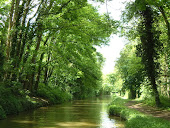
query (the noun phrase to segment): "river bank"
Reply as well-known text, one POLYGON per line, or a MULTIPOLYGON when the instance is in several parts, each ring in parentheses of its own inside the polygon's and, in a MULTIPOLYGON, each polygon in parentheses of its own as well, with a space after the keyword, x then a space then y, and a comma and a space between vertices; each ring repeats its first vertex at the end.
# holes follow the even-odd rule
POLYGON ((90 98, 83 100, 74 100, 70 102, 66 102, 61 104, 46 106, 48 107, 43 107, 36 109, 19 113, 18 115, 14 115, 10 116, 6 119, 2 120, 0 120, 0 126, 4 128, 8 128, 6 127, 13 128, 55 128, 113 128, 111 127, 118 128, 124 128, 124 121, 121 121, 119 117, 111 116, 110 117, 107 111, 108 103, 112 100, 110 96, 101 96, 103 97, 98 97, 90 98))
POLYGON ((71 96, 70 95, 63 92, 58 89, 50 89, 49 87, 47 88, 40 88, 36 94, 34 95, 33 95, 28 91, 22 90, 18 90, 18 88, 5 88, 2 86, 0 86, 0 120, 7 118, 8 114, 9 115, 19 114, 21 112, 39 108, 41 107, 45 107, 45 106, 57 104, 65 102, 71 100, 71 96))
POLYGON ((126 120, 126 122, 125 127, 128 128, 160 128, 169 128, 170 126, 170 121, 166 120, 162 118, 153 117, 152 115, 149 115, 133 108, 131 108, 127 105, 130 100, 124 99, 120 98, 122 97, 117 97, 115 96, 109 106, 109 114, 111 115, 115 115, 120 117, 121 119, 126 120))

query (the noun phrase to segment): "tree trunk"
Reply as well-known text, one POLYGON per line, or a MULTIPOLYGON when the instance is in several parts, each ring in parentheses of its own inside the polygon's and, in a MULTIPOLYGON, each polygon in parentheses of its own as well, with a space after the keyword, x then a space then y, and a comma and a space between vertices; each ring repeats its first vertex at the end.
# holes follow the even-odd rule
POLYGON ((160 6, 159 9, 162 14, 163 17, 167 27, 168 31, 167 30, 168 39, 168 43, 169 45, 170 37, 170 24, 164 10, 162 6, 160 6))
POLYGON ((10 56, 11 40, 11 29, 13 25, 13 16, 14 10, 15 0, 12 0, 11 4, 11 8, 9 16, 9 24, 8 28, 7 41, 6 45, 7 49, 6 47, 6 51, 7 57, 6 55, 7 59, 8 60, 10 56))
POLYGON ((151 84, 155 98, 156 106, 160 106, 161 104, 159 97, 159 94, 157 88, 156 81, 155 79, 157 75, 156 68, 156 62, 154 62, 154 59, 157 57, 156 44, 159 39, 156 39, 154 36, 154 30, 155 30, 153 26, 152 26, 154 22, 153 15, 153 13, 152 8, 147 5, 145 7, 146 9, 141 13, 144 19, 143 20, 140 33, 141 34, 140 36, 142 44, 143 50, 144 51, 142 57, 143 62, 145 66, 145 68, 147 72, 148 77, 151 83, 151 84))
POLYGON ((132 87, 134 86, 130 87, 129 91, 130 89, 129 96, 128 98, 131 99, 135 99, 136 97, 136 90, 132 87))
POLYGON ((37 92, 38 86, 40 79, 42 67, 42 61, 44 57, 44 53, 42 53, 40 59, 39 63, 38 72, 35 85, 34 87, 34 91, 37 92))
MULTIPOLYGON (((44 57, 45 52, 43 52, 40 57, 39 64, 37 77, 35 85, 34 90, 37 91, 39 82, 40 80, 41 73, 42 67, 42 61, 44 57)), ((48 37, 47 36, 45 41, 44 44, 44 48, 47 43, 49 39, 50 33, 48 37)))
POLYGON ((151 82, 153 91, 155 98, 156 106, 159 107, 160 107, 161 104, 158 91, 157 89, 157 85, 155 81, 155 77, 150 78, 152 79, 151 82))

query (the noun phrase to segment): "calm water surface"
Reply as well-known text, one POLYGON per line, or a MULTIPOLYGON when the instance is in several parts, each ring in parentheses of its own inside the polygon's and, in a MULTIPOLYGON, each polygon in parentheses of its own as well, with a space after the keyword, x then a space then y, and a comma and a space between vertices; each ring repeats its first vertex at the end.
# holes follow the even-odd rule
POLYGON ((20 115, 11 116, 4 120, 0 120, 0 128, 124 128, 124 122, 120 121, 120 117, 110 117, 107 113, 107 105, 111 100, 110 96, 106 96, 104 97, 91 99, 89 100, 77 100, 70 103, 66 103, 58 105, 47 107, 43 107, 33 111, 25 112, 18 114, 20 115))

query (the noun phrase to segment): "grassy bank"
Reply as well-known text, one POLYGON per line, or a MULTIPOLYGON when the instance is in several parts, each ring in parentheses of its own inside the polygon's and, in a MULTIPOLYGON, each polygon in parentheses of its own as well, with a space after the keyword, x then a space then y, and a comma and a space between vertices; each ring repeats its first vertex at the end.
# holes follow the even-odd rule
POLYGON ((35 95, 31 95, 30 92, 26 91, 23 90, 16 87, 17 88, 6 87, 0 86, 0 119, 3 119, 7 117, 7 115, 16 114, 20 113, 18 112, 26 111, 32 109, 38 108, 44 106, 61 103, 67 101, 71 99, 71 96, 57 88, 46 87, 44 86, 40 87, 38 91, 35 95))
POLYGON ((136 110, 128 108, 125 106, 125 102, 126 103, 130 100, 120 98, 115 96, 114 98, 113 96, 113 101, 110 103, 109 108, 109 114, 112 115, 120 116, 121 118, 126 120, 126 124, 125 127, 128 128, 170 128, 170 122, 166 120, 150 116, 144 114, 136 110))

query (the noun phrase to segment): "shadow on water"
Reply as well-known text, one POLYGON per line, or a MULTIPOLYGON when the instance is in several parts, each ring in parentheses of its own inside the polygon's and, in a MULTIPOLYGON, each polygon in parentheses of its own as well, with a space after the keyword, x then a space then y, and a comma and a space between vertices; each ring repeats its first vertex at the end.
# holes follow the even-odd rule
POLYGON ((119 117, 109 117, 108 113, 107 112, 107 105, 111 100, 110 96, 104 96, 104 97, 89 99, 91 100, 78 100, 68 103, 61 104, 48 107, 42 107, 36 110, 27 112, 20 113, 19 115, 11 116, 4 120, 0 120, 0 128, 124 128, 124 123, 122 120, 121 122, 119 117))

